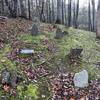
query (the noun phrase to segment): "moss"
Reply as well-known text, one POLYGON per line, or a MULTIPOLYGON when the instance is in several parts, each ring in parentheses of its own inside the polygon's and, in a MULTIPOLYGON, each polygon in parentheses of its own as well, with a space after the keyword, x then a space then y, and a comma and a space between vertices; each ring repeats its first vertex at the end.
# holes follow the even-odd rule
POLYGON ((23 88, 23 85, 21 85, 17 86, 17 89, 19 97, 20 100, 25 100, 31 97, 33 100, 37 100, 38 98, 38 85, 36 84, 29 84, 26 88, 26 90, 24 86, 23 88))
MULTIPOLYGON (((58 53, 56 53, 57 57, 55 58, 59 57, 58 58, 56 61, 56 62, 61 58, 65 59, 64 60, 64 62, 62 63, 67 63, 67 60, 66 55, 68 55, 70 51, 71 48, 76 48, 80 47, 83 48, 82 57, 82 61, 80 67, 77 66, 73 67, 69 66, 69 68, 70 70, 75 72, 80 71, 83 69, 87 68, 89 72, 89 73, 91 73, 91 70, 94 70, 93 74, 89 74, 91 75, 89 76, 92 77, 96 75, 97 76, 95 73, 97 72, 94 67, 97 61, 98 63, 100 60, 100 41, 96 41, 95 37, 96 39, 95 33, 82 30, 75 29, 71 28, 68 29, 69 34, 65 36, 61 39, 60 40, 56 40, 59 48, 58 53)), ((63 66, 61 67, 66 66, 67 68, 67 64, 63 64, 63 66)), ((100 72, 99 70, 98 74, 100 72)))
MULTIPOLYGON (((95 39, 95 33, 90 32, 76 29, 70 28, 68 29, 61 25, 57 25, 64 31, 68 31, 69 34, 64 36, 63 38, 58 40, 54 39, 55 34, 53 33, 55 32, 47 32, 49 31, 47 30, 52 31, 47 27, 48 30, 44 29, 43 33, 40 35, 34 37, 29 34, 19 34, 17 37, 18 41, 26 42, 27 43, 31 43, 31 45, 25 45, 17 44, 21 46, 18 47, 24 48, 22 47, 27 47, 31 48, 35 50, 36 57, 36 59, 39 53, 43 53, 45 57, 46 63, 50 70, 55 71, 57 70, 57 68, 62 70, 65 66, 66 67, 66 71, 70 70, 72 72, 78 72, 84 69, 88 70, 89 76, 90 81, 91 79, 100 78, 100 70, 96 69, 95 63, 100 61, 100 41, 95 39), (68 61, 66 57, 69 53, 71 48, 76 48, 79 47, 83 48, 82 57, 82 61, 80 65, 81 66, 76 66, 74 67, 69 65, 68 67, 67 63, 68 61), (47 50, 47 46, 45 45, 43 45, 42 40, 46 37, 48 37, 51 43, 53 40, 57 47, 57 52, 55 49, 55 53, 52 53, 47 50), (53 59, 49 60, 47 60, 51 58, 53 59)), ((36 84, 29 83, 31 84, 27 85, 27 89, 23 89, 24 87, 22 82, 22 85, 19 84, 17 88, 19 96, 20 96, 19 100, 27 100, 26 97, 32 97, 33 100, 37 100, 39 99, 46 100, 47 98, 48 97, 42 98, 42 96, 43 95, 50 96, 50 91, 48 88, 48 82, 44 81, 46 80, 44 79, 41 80, 43 81, 36 84), (37 98, 40 97, 41 97, 41 98, 37 98)), ((12 46, 11 48, 10 44, 6 44, 8 45, 5 45, 4 49, 0 50, 0 69, 1 69, 5 66, 10 70, 17 70, 18 72, 17 66, 15 65, 14 61, 12 61, 7 58, 7 54, 12 51, 12 46)), ((41 62, 42 61, 38 60, 34 63, 36 64, 32 64, 33 67, 39 64, 41 64, 41 62)), ((45 23, 45 29, 47 25, 45 23)), ((21 71, 21 70, 19 71, 20 73, 21 71)), ((25 76, 24 78, 26 78, 25 76)), ((41 81, 40 79, 39 81, 41 81)))
POLYGON ((16 68, 16 67, 15 63, 8 59, 7 56, 7 55, 12 49, 9 44, 7 44, 4 49, 3 48, 0 52, 0 68, 1 70, 4 66, 5 67, 11 70, 13 69, 14 71, 16 68))
POLYGON ((37 44, 41 42, 39 41, 45 37, 44 35, 35 36, 35 37, 28 34, 20 34, 22 35, 18 35, 17 38, 19 40, 21 40, 25 42, 37 43, 37 44))

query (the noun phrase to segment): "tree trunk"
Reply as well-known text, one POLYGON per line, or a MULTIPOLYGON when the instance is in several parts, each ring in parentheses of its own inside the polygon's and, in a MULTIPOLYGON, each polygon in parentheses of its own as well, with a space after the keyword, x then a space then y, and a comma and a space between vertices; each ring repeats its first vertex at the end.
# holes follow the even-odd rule
POLYGON ((28 7, 29 19, 31 19, 31 15, 30 6, 30 0, 28 0, 28 7))
POLYGON ((75 8, 76 10, 75 4, 75 0, 73 2, 73 27, 75 27, 75 19, 76 21, 75 17, 76 13, 74 12, 76 11, 75 8))
POLYGON ((56 22, 55 21, 55 11, 54 4, 54 0, 52 0, 52 23, 56 22))
POLYGON ((63 0, 57 0, 57 18, 56 22, 57 24, 61 24, 62 22, 62 2, 61 1, 63 0))
POLYGON ((92 22, 93 20, 92 25, 92 31, 95 31, 95 0, 92 0, 92 22))
POLYGON ((77 5, 76 10, 75 23, 75 28, 79 27, 78 26, 78 19, 79 7, 79 0, 77 0, 77 5))
POLYGON ((72 26, 71 25, 71 10, 72 0, 68 0, 68 27, 72 26))
POLYGON ((90 2, 89 0, 88 11, 88 28, 90 32, 92 30, 91 19, 91 9, 90 2))
POLYGON ((64 1, 62 0, 62 24, 64 24, 64 1))
POLYGON ((96 20, 97 24, 97 32, 95 33, 97 33, 96 36, 96 37, 100 39, 100 0, 99 0, 98 4, 97 15, 97 22, 96 20))

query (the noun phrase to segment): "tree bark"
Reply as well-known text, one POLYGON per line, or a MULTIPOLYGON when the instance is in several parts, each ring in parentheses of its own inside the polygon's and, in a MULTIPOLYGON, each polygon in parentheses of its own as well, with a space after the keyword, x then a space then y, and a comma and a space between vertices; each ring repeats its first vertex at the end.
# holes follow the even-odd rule
POLYGON ((68 27, 72 26, 71 25, 71 12, 72 0, 68 0, 68 27))
POLYGON ((61 24, 62 22, 62 2, 61 1, 63 0, 57 0, 57 18, 56 22, 57 24, 61 24))
POLYGON ((75 23, 75 28, 79 27, 78 26, 78 20, 79 8, 79 0, 77 0, 77 5, 76 10, 75 23))
POLYGON ((96 37, 100 39, 100 0, 99 0, 98 4, 97 13, 97 18, 96 22, 97 24, 97 28, 96 37))
POLYGON ((88 30, 91 31, 92 30, 91 19, 91 11, 90 0, 89 0, 88 9, 88 30))
POLYGON ((92 0, 92 31, 95 31, 95 0, 92 0))

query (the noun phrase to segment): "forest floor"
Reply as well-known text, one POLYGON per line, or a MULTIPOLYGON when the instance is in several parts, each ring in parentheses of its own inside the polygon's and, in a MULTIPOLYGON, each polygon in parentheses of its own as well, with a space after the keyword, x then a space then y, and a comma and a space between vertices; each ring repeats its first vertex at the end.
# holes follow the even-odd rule
POLYGON ((20 79, 20 80, 14 88, 11 86, 7 86, 7 89, 4 88, 2 84, 0 84, 0 100, 15 100, 15 96, 16 96, 16 100, 53 100, 66 100, 85 100, 85 98, 89 98, 86 100, 100 100, 100 64, 96 65, 100 62, 100 40, 96 39, 95 33, 87 31, 71 28, 65 28, 67 27, 61 25, 57 25, 58 28, 58 26, 64 31, 68 31, 69 34, 65 35, 62 39, 55 39, 55 33, 57 28, 56 27, 54 28, 52 24, 41 23, 39 27, 39 33, 41 33, 37 36, 31 36, 31 33, 32 23, 33 22, 18 18, 16 19, 8 19, 8 21, 7 25, 1 25, 0 28, 0 74, 4 68, 8 69, 8 71, 12 73, 13 72, 17 74, 20 79), (83 70, 85 70, 84 69, 88 71, 89 77, 89 86, 85 88, 78 88, 74 87, 73 80, 74 74, 83 70), (81 57, 78 61, 76 60, 77 63, 70 63, 69 65, 68 58, 68 54, 70 53, 70 49, 73 48, 80 48, 80 46, 83 50, 81 57), (23 49, 25 48, 32 49, 35 51, 34 55, 27 56, 21 56, 17 53, 19 49, 23 49), (61 83, 59 83, 60 77, 62 74, 64 78, 66 76, 65 81, 67 78, 67 86, 64 82, 65 86, 65 90, 61 88, 61 83), (63 95, 61 92, 64 91, 63 95), (66 95, 64 95, 65 92, 66 95), (57 86, 54 85, 56 84, 57 86))

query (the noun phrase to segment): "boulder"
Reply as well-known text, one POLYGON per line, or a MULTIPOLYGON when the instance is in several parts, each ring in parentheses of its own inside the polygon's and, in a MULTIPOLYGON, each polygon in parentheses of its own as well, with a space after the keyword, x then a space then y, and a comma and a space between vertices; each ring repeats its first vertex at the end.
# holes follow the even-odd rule
POLYGON ((88 86, 88 72, 85 70, 84 70, 80 72, 75 74, 74 79, 74 83, 75 87, 83 88, 88 86))
POLYGON ((34 36, 38 35, 39 32, 38 29, 37 25, 33 24, 31 32, 31 35, 34 36))

